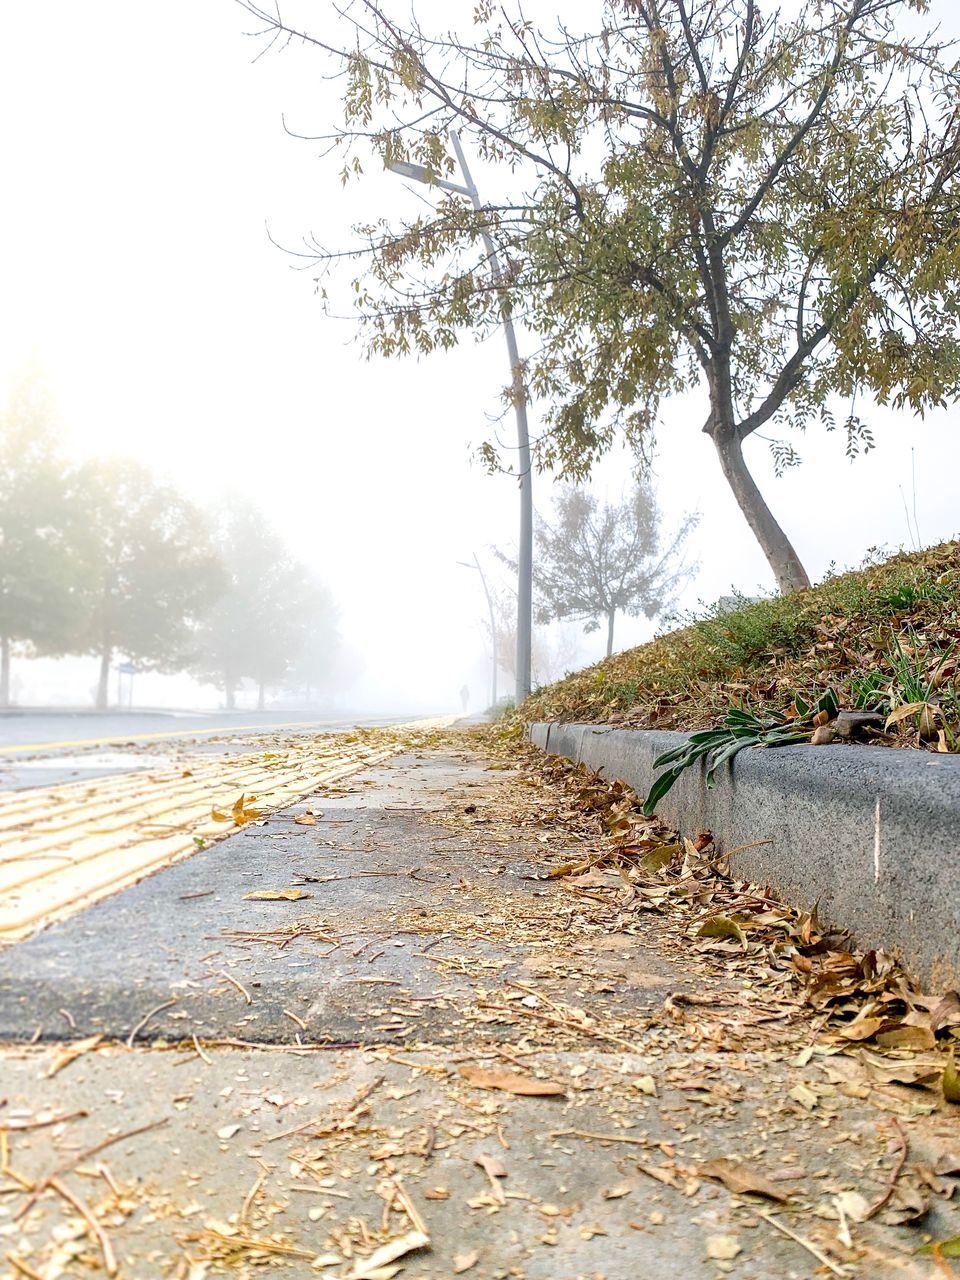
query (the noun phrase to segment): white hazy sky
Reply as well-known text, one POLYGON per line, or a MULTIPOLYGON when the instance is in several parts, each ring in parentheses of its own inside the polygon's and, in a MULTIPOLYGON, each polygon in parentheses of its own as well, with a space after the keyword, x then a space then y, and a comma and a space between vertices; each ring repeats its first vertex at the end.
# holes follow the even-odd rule
MULTIPOLYGON (((145 460, 206 503, 232 488, 253 496, 299 555, 327 581, 340 603, 344 635, 365 666, 356 697, 372 707, 452 707, 465 680, 479 703, 485 684, 479 582, 455 562, 515 539, 516 492, 509 478, 487 476, 470 458, 488 431, 508 371, 499 341, 418 362, 366 362, 347 322, 326 319, 306 274, 268 241, 267 229, 288 245, 310 230, 328 244, 346 243, 351 221, 414 208, 414 195, 393 175, 376 174, 342 191, 336 158, 320 160, 318 146, 286 136, 280 114, 304 134, 329 129, 334 99, 314 53, 296 48, 252 62, 258 47, 243 35, 251 22, 233 0, 193 0, 188 9, 155 0, 31 0, 0 11, 0 176, 0 396, 13 369, 34 354, 50 373, 71 449, 79 455, 120 450, 145 460)), ((876 453, 849 466, 840 437, 814 434, 799 442, 806 465, 775 481, 763 444, 750 447, 757 475, 813 574, 860 561, 870 546, 910 544, 904 501, 915 503, 923 543, 957 535, 958 409, 952 408, 925 421, 881 411, 868 415, 877 437, 876 453)), ((767 566, 729 495, 701 426, 704 405, 691 396, 666 407, 655 469, 667 517, 697 508, 703 517, 691 549, 702 565, 685 603, 769 585, 767 566)), ((614 496, 629 482, 629 461, 617 455, 600 468, 598 486, 614 496)), ((620 644, 645 639, 650 627, 643 621, 621 625, 620 644)), ((582 660, 600 656, 601 638, 583 637, 582 660)), ((960 29, 945 0, 934 7, 949 28, 960 29)), ((546 509, 550 482, 536 484, 535 501, 546 509)))

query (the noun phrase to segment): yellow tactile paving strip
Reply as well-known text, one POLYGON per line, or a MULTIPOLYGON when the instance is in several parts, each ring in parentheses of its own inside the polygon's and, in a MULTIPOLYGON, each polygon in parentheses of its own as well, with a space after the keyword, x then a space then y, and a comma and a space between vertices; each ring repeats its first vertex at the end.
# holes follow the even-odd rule
MULTIPOLYGON (((244 795, 246 807, 267 814, 283 808, 329 784, 390 757, 402 748, 390 738, 381 743, 306 736, 292 745, 229 756, 185 755, 177 766, 0 794, 0 943, 16 941, 198 850, 198 840, 208 842, 229 835, 243 824, 232 819, 235 804, 244 795)), ((448 725, 454 716, 405 726, 422 730, 448 725)))

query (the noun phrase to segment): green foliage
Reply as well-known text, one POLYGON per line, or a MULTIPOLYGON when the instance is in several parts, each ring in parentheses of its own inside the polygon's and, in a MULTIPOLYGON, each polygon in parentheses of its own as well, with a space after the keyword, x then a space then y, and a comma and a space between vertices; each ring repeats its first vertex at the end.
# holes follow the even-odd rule
MULTIPOLYGON (((76 613, 76 565, 71 542, 72 514, 70 486, 65 464, 59 454, 52 401, 40 371, 31 367, 19 373, 12 386, 6 407, 0 415, 0 638, 5 652, 4 673, 8 672, 9 655, 14 649, 29 653, 63 653, 69 646, 76 613)), ((1 701, 6 701, 5 679, 1 701)))
POLYGON ((950 643, 942 652, 938 653, 932 665, 916 633, 909 629, 903 639, 898 635, 893 635, 893 649, 887 656, 893 675, 890 699, 891 709, 901 704, 929 704, 940 685, 942 672, 956 648, 956 642, 950 643))
POLYGON ((813 619, 800 613, 789 597, 775 597, 757 600, 735 595, 733 607, 725 601, 708 608, 703 615, 692 621, 693 630, 704 643, 704 652, 711 655, 713 664, 723 669, 735 669, 752 665, 759 659, 766 659, 780 652, 792 652, 798 645, 813 639, 813 619))
POLYGON ((889 708, 889 692, 886 679, 883 673, 875 670, 852 676, 850 680, 851 699, 854 709, 868 711, 882 711, 889 708))
POLYGON ((261 703, 266 689, 289 683, 313 689, 328 677, 337 652, 336 615, 330 595, 314 580, 304 566, 291 558, 279 538, 253 504, 234 498, 217 513, 214 542, 226 577, 225 590, 203 623, 197 638, 193 674, 222 688, 231 707, 240 682, 247 677, 259 686, 261 703))
MULTIPOLYGON (((720 726, 693 734, 683 745, 657 756, 653 768, 662 770, 652 785, 643 807, 644 814, 653 815, 657 805, 675 784, 683 772, 702 761, 706 766, 705 782, 712 789, 719 766, 731 761, 743 749, 756 746, 775 747, 808 740, 811 730, 805 714, 803 719, 789 720, 780 715, 760 716, 747 708, 730 707, 720 726)), ((829 693, 818 699, 817 711, 831 703, 836 710, 835 696, 829 693)))
POLYGON ((70 646, 72 652, 89 653, 102 658, 98 705, 106 705, 106 678, 112 656, 119 651, 144 669, 181 670, 191 656, 199 624, 223 587, 223 575, 203 513, 169 486, 157 483, 143 467, 127 459, 88 463, 78 471, 75 483, 78 507, 76 546, 82 575, 79 595, 83 608, 82 622, 70 646))
MULTIPOLYGON (((357 16, 348 7, 319 38, 293 29, 272 12, 244 0, 270 35, 298 36, 335 58, 344 80, 344 120, 330 141, 345 151, 344 174, 369 155, 385 164, 411 160, 438 177, 453 177, 446 132, 456 126, 495 173, 494 200, 480 208, 439 189, 428 213, 359 228, 355 253, 316 253, 318 263, 360 262, 352 293, 372 351, 388 356, 449 349, 465 333, 486 337, 508 312, 521 317, 536 341, 524 368, 527 391, 544 405, 547 428, 537 443, 538 462, 578 481, 618 438, 647 458, 665 397, 682 389, 704 396, 703 412, 689 423, 712 438, 734 492, 784 590, 806 585, 802 565, 745 471, 741 443, 768 423, 778 431, 842 430, 849 458, 872 447, 871 431, 855 407, 861 395, 919 412, 948 403, 960 391, 960 244, 955 220, 960 152, 959 71, 953 47, 916 17, 930 12, 927 0, 810 0, 780 10, 747 0, 695 6, 659 0, 609 0, 558 32, 528 21, 520 8, 479 6, 472 29, 435 34, 369 0, 357 16), (492 242, 504 267, 491 278, 488 244, 492 242)), ((773 439, 778 466, 797 460, 793 443, 773 439)))
MULTIPOLYGON (((670 539, 662 537, 661 515, 651 483, 641 479, 619 503, 600 503, 595 495, 579 487, 563 486, 554 502, 553 521, 538 520, 533 574, 537 619, 540 623, 569 619, 584 622, 584 632, 599 630, 603 619, 607 627, 607 653, 612 651, 616 614, 656 618, 672 606, 677 588, 694 570, 680 559, 683 545, 698 518, 689 515, 670 539)), ((515 570, 516 563, 498 552, 501 559, 515 570)))

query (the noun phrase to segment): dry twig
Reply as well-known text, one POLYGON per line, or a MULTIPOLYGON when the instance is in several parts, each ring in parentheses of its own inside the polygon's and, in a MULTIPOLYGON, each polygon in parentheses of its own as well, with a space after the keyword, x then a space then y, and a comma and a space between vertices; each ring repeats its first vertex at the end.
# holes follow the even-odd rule
POLYGON ((96 1240, 103 1255, 105 1272, 109 1276, 115 1276, 118 1271, 118 1265, 108 1236, 100 1223, 86 1204, 68 1187, 58 1177, 50 1177, 47 1181, 47 1185, 71 1205, 84 1220, 92 1237, 96 1240))

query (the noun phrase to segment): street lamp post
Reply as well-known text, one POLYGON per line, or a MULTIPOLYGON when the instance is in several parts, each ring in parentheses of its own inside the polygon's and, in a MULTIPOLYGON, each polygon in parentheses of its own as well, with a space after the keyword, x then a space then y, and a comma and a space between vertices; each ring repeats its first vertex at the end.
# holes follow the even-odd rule
MULTIPOLYGON (((511 383, 517 430, 521 513, 518 558, 516 685, 516 701, 518 706, 531 692, 533 508, 532 503, 532 473, 526 405, 526 393, 521 362, 510 310, 505 307, 502 320, 511 368, 511 383)), ((451 129, 450 137, 464 180, 463 185, 432 177, 426 167, 408 162, 397 162, 388 166, 391 170, 408 178, 467 196, 478 213, 483 206, 469 170, 458 134, 451 129)), ((485 230, 480 230, 494 283, 499 285, 505 278, 493 241, 485 230)))
POLYGON ((491 671, 491 708, 496 708, 498 691, 497 684, 497 670, 498 666, 496 620, 492 597, 488 587, 487 581, 479 561, 474 552, 474 564, 458 561, 458 564, 469 569, 475 569, 479 574, 487 604, 489 613, 492 652, 491 671))

